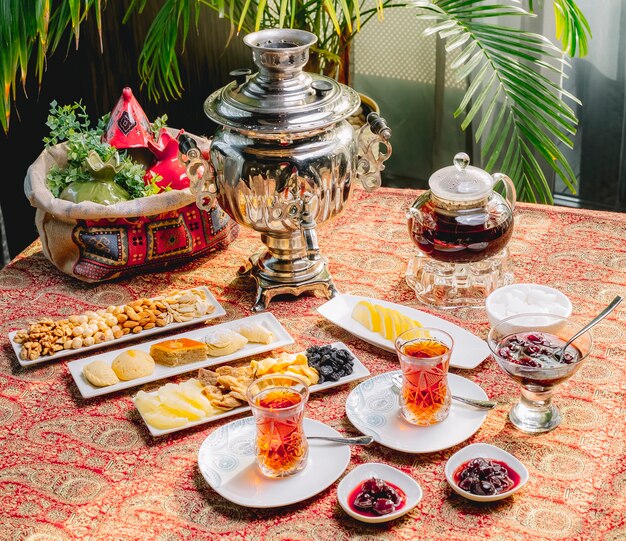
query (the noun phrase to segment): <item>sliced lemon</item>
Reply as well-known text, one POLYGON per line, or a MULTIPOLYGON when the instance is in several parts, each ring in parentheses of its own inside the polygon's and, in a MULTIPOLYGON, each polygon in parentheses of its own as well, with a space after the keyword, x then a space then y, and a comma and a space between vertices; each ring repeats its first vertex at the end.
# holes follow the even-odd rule
POLYGON ((412 328, 423 326, 419 321, 412 319, 396 310, 391 308, 387 308, 367 301, 360 301, 354 308, 352 314, 352 318, 370 330, 379 334, 389 340, 393 341, 403 332, 412 328))

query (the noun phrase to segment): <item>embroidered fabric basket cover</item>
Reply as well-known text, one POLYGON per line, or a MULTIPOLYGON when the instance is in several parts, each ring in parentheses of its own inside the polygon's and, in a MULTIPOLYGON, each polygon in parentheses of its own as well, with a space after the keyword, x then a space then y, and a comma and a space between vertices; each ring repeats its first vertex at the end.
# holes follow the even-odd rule
POLYGON ((74 203, 55 198, 47 187, 46 174, 53 165, 66 166, 67 149, 64 143, 44 150, 29 168, 25 180, 25 192, 32 206, 36 208, 36 223, 45 256, 61 271, 83 281, 96 282, 114 279, 140 272, 161 270, 167 266, 182 263, 225 247, 237 236, 239 227, 219 206, 208 212, 200 210, 195 203, 195 197, 188 189, 163 192, 159 194, 106 206, 90 202, 74 203))

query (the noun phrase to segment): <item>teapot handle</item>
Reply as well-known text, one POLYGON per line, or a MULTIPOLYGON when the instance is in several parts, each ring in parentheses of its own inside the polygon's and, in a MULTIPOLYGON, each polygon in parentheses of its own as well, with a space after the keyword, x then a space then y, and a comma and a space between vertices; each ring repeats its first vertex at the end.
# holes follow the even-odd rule
POLYGON ((359 157, 356 169, 357 173, 357 177, 361 182, 366 191, 370 192, 381 186, 381 178, 380 173, 385 169, 384 162, 391 156, 392 148, 389 142, 391 135, 391 130, 387 125, 385 119, 381 117, 376 113, 370 113, 367 118, 367 123, 359 129, 357 138, 359 157), (384 150, 380 148, 383 146, 384 150))
POLYGON ((500 173, 494 173, 493 177, 495 181, 494 183, 494 187, 498 182, 502 181, 504 185, 506 198, 510 205, 512 210, 514 210, 516 205, 516 191, 515 186, 511 178, 504 174, 500 173))
POLYGON ((183 157, 187 157, 186 164, 186 173, 190 183, 190 192, 196 196, 196 204, 201 210, 210 211, 215 207, 218 190, 215 180, 215 175, 214 170, 209 160, 205 160, 195 140, 191 137, 182 133, 179 137, 179 150, 183 157))

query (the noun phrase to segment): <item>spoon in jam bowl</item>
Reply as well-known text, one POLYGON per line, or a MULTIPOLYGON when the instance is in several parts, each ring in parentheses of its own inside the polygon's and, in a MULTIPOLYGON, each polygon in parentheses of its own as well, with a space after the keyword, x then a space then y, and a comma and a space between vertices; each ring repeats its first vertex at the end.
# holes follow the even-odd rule
POLYGON ((578 338, 602 320, 608 315, 622 302, 623 298, 619 295, 614 298, 612 302, 593 319, 570 338, 562 348, 554 353, 555 358, 557 358, 562 361, 563 360, 563 356, 569 346, 578 338))
POLYGON ((370 445, 374 440, 373 436, 369 435, 364 436, 352 437, 337 437, 315 436, 307 436, 307 440, 319 440, 332 442, 341 444, 352 445, 370 445))

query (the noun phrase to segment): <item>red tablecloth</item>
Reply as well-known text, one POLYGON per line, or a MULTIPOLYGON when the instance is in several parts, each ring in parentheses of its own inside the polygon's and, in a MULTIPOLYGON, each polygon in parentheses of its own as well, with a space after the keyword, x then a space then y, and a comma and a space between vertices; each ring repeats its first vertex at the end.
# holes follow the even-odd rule
MULTIPOLYGON (((206 284, 227 309, 229 319, 246 316, 254 295, 250 281, 237 278, 236 270, 260 244, 256 233, 245 230, 228 250, 175 270, 102 285, 85 285, 59 273, 43 256, 36 242, 0 273, 1 352, 0 362, 0 539, 64 540, 69 539, 110 540, 124 539, 177 540, 222 539, 234 540, 463 539, 517 540, 626 539, 626 344, 623 306, 594 329, 595 350, 581 370, 558 390, 556 399, 565 418, 560 428, 539 437, 522 434, 508 423, 507 411, 519 392, 491 359, 472 371, 456 371, 480 384, 490 396, 502 402, 468 442, 491 442, 515 454, 529 469, 530 481, 519 494, 496 504, 472 504, 449 490, 443 472, 446 459, 462 446, 426 455, 402 454, 377 445, 352 449, 350 468, 370 460, 393 464, 418 480, 425 494, 420 504, 405 517, 387 525, 369 526, 349 518, 338 506, 334 485, 307 501, 281 509, 261 511, 241 508, 221 498, 207 486, 197 468, 197 451, 205 437, 225 420, 154 440, 149 436, 130 400, 137 389, 94 400, 82 400, 63 361, 43 364, 31 369, 20 369, 5 335, 43 316, 60 317, 167 291, 206 284)), ((569 295, 580 322, 591 317, 616 295, 626 291, 626 215, 519 204, 512 248, 517 281, 553 285, 569 295)), ((370 195, 358 190, 344 215, 319 231, 320 242, 339 290, 420 307, 402 278, 412 246, 406 232, 404 212, 416 195, 413 191, 382 189, 370 195)), ((315 311, 323 300, 304 297, 272 303, 272 311, 297 341, 294 349, 341 340, 352 348, 374 374, 398 368, 395 356, 367 345, 321 318, 315 311)), ((353 384, 312 396, 306 414, 350 435, 357 433, 345 416, 344 403, 353 384)), ((462 309, 438 314, 484 337, 489 329, 483 310, 462 309)))

